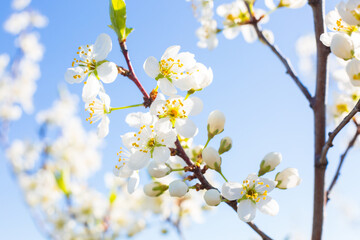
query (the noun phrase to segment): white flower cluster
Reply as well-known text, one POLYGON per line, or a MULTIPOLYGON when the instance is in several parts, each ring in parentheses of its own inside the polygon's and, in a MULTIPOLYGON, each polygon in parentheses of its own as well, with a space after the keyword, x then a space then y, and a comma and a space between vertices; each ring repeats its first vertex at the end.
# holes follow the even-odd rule
POLYGON ((101 165, 101 156, 100 152, 102 143, 94 132, 86 132, 82 126, 80 118, 76 115, 78 102, 77 97, 69 94, 64 88, 60 93, 60 99, 54 102, 52 107, 37 114, 37 119, 41 127, 43 136, 37 141, 27 141, 15 140, 7 150, 6 154, 11 163, 25 197, 27 203, 37 214, 42 226, 49 230, 48 234, 54 239, 98 239, 102 238, 109 239, 120 236, 132 236, 141 231, 146 227, 148 219, 158 216, 165 221, 171 219, 175 222, 178 218, 198 221, 202 219, 201 214, 205 206, 198 199, 200 195, 189 196, 178 201, 165 195, 155 199, 146 196, 139 190, 130 195, 127 192, 128 186, 127 182, 109 173, 105 175, 105 183, 110 192, 105 194, 89 186, 87 180, 94 175, 101 165))
POLYGON ((328 106, 328 115, 331 117, 329 123, 335 122, 336 126, 351 111, 360 98, 360 89, 358 88, 360 85, 360 38, 359 25, 360 27, 359 14, 360 10, 359 5, 359 1, 355 0, 349 0, 346 2, 340 2, 335 8, 326 15, 325 22, 330 32, 322 34, 320 39, 324 45, 330 47, 331 51, 336 57, 335 61, 329 62, 332 64, 331 75, 336 81, 338 90, 334 95, 332 103, 328 106))
POLYGON ((4 121, 13 121, 20 118, 23 110, 28 113, 33 112, 33 95, 36 89, 36 82, 40 77, 40 72, 39 61, 41 61, 44 53, 44 47, 39 41, 39 34, 33 29, 42 28, 47 25, 47 18, 29 7, 31 0, 14 0, 11 5, 15 11, 5 22, 3 26, 5 31, 16 36, 15 45, 18 50, 18 54, 11 59, 7 53, 0 54, 0 119, 4 121))
MULTIPOLYGON (((252 24, 250 14, 245 2, 247 2, 250 6, 251 12, 258 21, 258 24, 263 24, 269 22, 269 14, 277 9, 284 7, 291 8, 300 8, 306 4, 307 0, 280 0, 276 6, 273 0, 265 0, 265 4, 271 11, 267 12, 261 9, 252 8, 254 3, 250 1, 238 0, 232 1, 234 2, 219 5, 216 9, 217 14, 223 19, 223 29, 219 28, 218 22, 214 19, 214 0, 192 0, 192 6, 195 11, 195 16, 201 24, 200 28, 196 30, 196 34, 199 39, 198 47, 203 48, 207 48, 211 50, 217 47, 218 43, 217 34, 222 32, 227 39, 235 39, 241 32, 246 42, 251 43, 258 39, 257 34, 252 24)), ((262 30, 265 37, 270 43, 274 43, 274 37, 272 32, 268 30, 262 30)))

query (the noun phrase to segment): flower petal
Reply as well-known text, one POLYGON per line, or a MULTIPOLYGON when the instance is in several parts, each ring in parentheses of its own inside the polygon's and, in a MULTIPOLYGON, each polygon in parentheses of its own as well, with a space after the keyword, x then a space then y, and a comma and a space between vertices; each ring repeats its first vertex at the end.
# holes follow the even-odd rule
POLYGON ((156 147, 154 150, 153 155, 153 159, 158 163, 163 163, 167 161, 170 157, 170 151, 168 147, 156 147))
POLYGON ((112 49, 112 41, 109 35, 103 33, 99 35, 93 47, 93 55, 96 61, 100 61, 104 60, 112 49))
POLYGON ((159 78, 158 83, 159 87, 163 94, 170 96, 174 95, 178 92, 177 91, 175 87, 168 79, 164 78, 160 79, 159 78))
POLYGON ((135 142, 136 138, 134 135, 137 133, 134 132, 131 132, 127 133, 121 136, 122 142, 124 146, 128 149, 129 149, 133 148, 132 144, 135 142))
POLYGON ((150 157, 150 152, 145 153, 145 152, 136 151, 130 156, 129 161, 128 163, 130 168, 133 170, 138 170, 143 168, 147 165, 149 161, 151 156, 150 157))
POLYGON ((279 211, 279 206, 277 202, 273 199, 271 197, 267 196, 264 201, 263 197, 256 205, 257 207, 262 213, 267 214, 273 216, 277 215, 279 211))
POLYGON ((175 46, 171 46, 166 49, 161 59, 163 60, 167 60, 169 58, 173 58, 174 60, 176 56, 180 50, 180 46, 176 45, 175 46))
POLYGON ((84 84, 82 95, 82 98, 84 102, 88 102, 92 101, 96 97, 100 90, 100 83, 98 79, 96 78, 94 74, 90 74, 86 82, 86 84, 84 84))
POLYGON ((186 138, 190 138, 194 137, 197 130, 197 127, 193 121, 187 118, 185 119, 177 119, 175 125, 175 126, 177 133, 186 138))
POLYGON ((191 97, 186 101, 188 101, 192 102, 192 106, 190 111, 189 114, 190 115, 192 116, 197 115, 203 110, 203 103, 201 99, 197 97, 191 97))
POLYGON ((238 207, 237 212, 240 219, 245 222, 250 222, 255 218, 256 214, 256 205, 251 200, 247 199, 246 200, 242 200, 238 205, 238 207))
POLYGON ((100 79, 105 83, 109 83, 114 82, 116 78, 118 75, 118 70, 116 64, 112 62, 105 62, 98 66, 97 68, 97 72, 100 79))
POLYGON ((230 201, 235 200, 242 198, 243 194, 240 193, 243 191, 243 187, 242 184, 235 182, 225 182, 222 187, 222 191, 221 192, 224 197, 230 201))
POLYGON ((152 57, 148 57, 145 61, 143 67, 148 76, 155 79, 159 74, 160 73, 160 69, 158 60, 154 57, 150 56, 152 57))
POLYGON ((108 116, 105 115, 102 119, 98 126, 97 130, 97 134, 99 138, 103 138, 107 136, 109 132, 109 125, 110 121, 108 117, 108 116))
POLYGON ((132 175, 129 177, 128 182, 127 189, 129 194, 131 194, 135 191, 139 184, 139 175, 135 170, 132 175))
POLYGON ((73 68, 68 68, 65 74, 65 79, 68 83, 72 84, 73 83, 79 83, 83 81, 86 76, 86 74, 84 74, 84 71, 82 67, 77 67, 73 68), (77 76, 81 75, 80 76, 80 77, 77 76), (73 77, 76 76, 76 78, 73 77))

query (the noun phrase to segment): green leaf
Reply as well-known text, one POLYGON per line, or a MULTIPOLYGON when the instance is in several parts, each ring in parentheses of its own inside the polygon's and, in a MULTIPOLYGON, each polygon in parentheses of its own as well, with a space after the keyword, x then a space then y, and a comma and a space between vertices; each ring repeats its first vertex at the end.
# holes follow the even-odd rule
POLYGON ((112 24, 111 27, 116 33, 120 41, 122 41, 126 40, 127 36, 131 33, 133 29, 131 28, 127 28, 126 25, 126 5, 124 0, 109 0, 110 2, 110 6, 109 10, 110 18, 112 24))

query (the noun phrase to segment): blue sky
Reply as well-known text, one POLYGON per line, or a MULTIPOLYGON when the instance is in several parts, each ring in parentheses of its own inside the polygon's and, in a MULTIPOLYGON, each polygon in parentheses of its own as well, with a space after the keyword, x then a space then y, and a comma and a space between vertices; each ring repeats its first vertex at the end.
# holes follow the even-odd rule
MULTIPOLYGON (((258 213, 255 223, 275 239, 283 239, 290 233, 296 233, 308 238, 311 233, 313 177, 313 132, 312 113, 305 99, 285 71, 278 59, 260 41, 249 45, 240 36, 231 41, 219 35, 219 47, 212 51, 200 49, 196 46, 197 39, 194 31, 200 26, 193 16, 190 4, 183 0, 138 0, 128 2, 128 25, 135 29, 127 41, 130 54, 136 73, 148 92, 155 87, 155 81, 149 78, 142 69, 143 62, 149 56, 160 57, 166 48, 176 44, 181 46, 183 50, 194 53, 197 60, 212 68, 214 73, 214 82, 207 88, 197 95, 203 99, 204 109, 201 115, 194 117, 200 131, 194 142, 201 144, 206 143, 206 123, 208 114, 215 109, 223 111, 227 117, 225 130, 222 136, 230 136, 233 140, 233 149, 223 157, 223 172, 230 181, 242 181, 249 173, 256 172, 263 156, 270 151, 280 151, 283 155, 283 161, 279 168, 294 167, 298 168, 304 182, 297 188, 286 191, 273 191, 272 196, 280 204, 280 213, 275 218, 258 213)), ((41 64, 42 76, 38 83, 38 88, 34 101, 37 111, 49 108, 55 98, 59 84, 66 84, 63 78, 65 70, 69 67, 79 45, 92 43, 100 33, 108 33, 113 39, 114 47, 108 58, 120 65, 125 65, 113 31, 106 26, 110 23, 108 15, 108 2, 99 0, 55 1, 33 0, 32 7, 39 10, 50 19, 48 27, 40 31, 41 41, 46 46, 46 53, 41 64)), ((3 239, 42 239, 31 219, 29 212, 22 199, 22 194, 7 168, 3 152, 0 152, 1 159, 0 166, 0 233, 3 239)), ((306 6, 299 10, 282 9, 271 15, 270 20, 264 27, 273 31, 276 43, 297 69, 297 57, 295 51, 295 42, 301 36, 312 32, 313 27, 311 7, 306 6)), ((230 239, 252 239, 256 234, 245 224, 241 222, 230 208, 222 203, 214 213, 206 214, 204 223, 191 225, 185 232, 186 239, 196 239, 200 237, 230 239)), ((107 144, 104 152, 103 167, 90 182, 97 188, 103 188, 99 181, 105 172, 111 171, 118 147, 119 136, 129 130, 123 119, 129 111, 115 111, 111 116, 110 134, 106 139, 107 144)), ((355 235, 360 233, 353 221, 349 222, 334 199, 328 206, 324 239, 356 239, 355 235)), ((360 194, 353 190, 354 180, 360 166, 358 150, 353 150, 344 166, 340 181, 335 190, 346 199, 359 199, 360 194)), ((140 103, 141 95, 132 82, 119 76, 116 81, 107 89, 114 107, 140 103)), ((32 115, 25 115, 22 119, 11 126, 10 139, 33 139, 36 135, 37 127, 32 115)), ((340 136, 335 143, 335 148, 330 150, 329 159, 328 180, 332 175, 345 144, 340 136)), ((15 51, 12 37, 0 29, 0 53, 6 52, 12 55, 15 51)), ((161 239, 159 227, 155 227, 139 235, 134 239, 161 239)), ((11 13, 10 1, 0 1, 0 22, 4 22, 11 13)), ((68 85, 70 91, 80 96, 82 85, 68 85)), ((313 79, 300 75, 313 93, 313 79)), ((85 120, 86 114, 80 110, 86 128, 93 129, 85 120)), ((177 239, 176 234, 172 233, 163 239, 177 239)), ((210 144, 217 148, 220 137, 210 144)), ((333 8, 335 3, 330 2, 326 12, 333 8)), ((263 7, 263 3, 259 2, 257 6, 263 7)), ((359 200, 352 200, 359 205, 359 200)))

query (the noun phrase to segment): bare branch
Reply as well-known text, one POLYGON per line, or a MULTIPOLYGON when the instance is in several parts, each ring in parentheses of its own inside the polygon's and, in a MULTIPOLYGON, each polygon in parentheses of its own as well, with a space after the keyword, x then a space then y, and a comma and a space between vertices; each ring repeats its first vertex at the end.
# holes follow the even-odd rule
POLYGON ((300 80, 293 70, 289 60, 283 56, 278 48, 274 45, 269 42, 264 35, 259 26, 258 23, 261 19, 256 19, 254 15, 252 13, 249 3, 245 1, 248 11, 250 15, 250 19, 249 24, 253 25, 259 39, 268 46, 271 50, 279 59, 282 62, 286 69, 286 73, 290 75, 290 76, 301 91, 308 101, 310 105, 311 108, 313 108, 314 100, 307 88, 304 85, 300 80))
POLYGON ((326 156, 328 152, 328 151, 333 145, 333 141, 334 139, 337 135, 351 120, 355 115, 357 113, 360 111, 360 99, 352 110, 342 121, 335 129, 334 131, 329 133, 329 137, 327 141, 322 150, 320 157, 318 161, 320 163, 326 162, 326 156))
POLYGON ((351 140, 348 145, 344 153, 341 155, 337 170, 326 193, 326 203, 328 203, 330 199, 329 197, 331 192, 333 188, 337 182, 338 178, 339 178, 341 169, 344 161, 349 151, 354 145, 357 139, 360 134, 360 129, 358 125, 357 128, 356 132, 351 140))
MULTIPOLYGON (((194 174, 198 179, 201 183, 203 188, 206 189, 217 189, 211 185, 207 180, 202 173, 201 169, 193 164, 193 163, 189 158, 185 152, 178 139, 175 143, 176 147, 177 155, 183 159, 188 166, 194 168, 194 174)), ((256 232, 261 236, 263 240, 273 240, 262 231, 253 223, 251 222, 246 223, 256 232)), ((237 202, 235 201, 228 201, 227 199, 226 203, 237 212, 237 202)))
MULTIPOLYGON (((128 68, 128 72, 126 76, 136 84, 136 85, 143 95, 144 100, 144 104, 147 108, 149 105, 148 106, 149 99, 151 104, 151 100, 149 95, 144 88, 138 79, 133 69, 128 52, 126 44, 126 40, 122 41, 119 40, 119 43, 123 54, 127 64, 128 68), (146 103, 148 104, 145 104, 146 103)), ((121 70, 126 70, 122 68, 121 70)), ((118 70, 119 72, 119 67, 118 70)))

